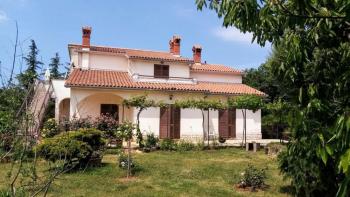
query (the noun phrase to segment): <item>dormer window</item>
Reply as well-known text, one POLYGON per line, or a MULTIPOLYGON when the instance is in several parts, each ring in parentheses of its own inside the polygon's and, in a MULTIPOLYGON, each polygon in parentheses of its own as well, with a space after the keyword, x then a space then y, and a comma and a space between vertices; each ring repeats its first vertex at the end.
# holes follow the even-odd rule
POLYGON ((157 78, 169 78, 169 65, 167 65, 155 64, 154 67, 154 77, 157 78))

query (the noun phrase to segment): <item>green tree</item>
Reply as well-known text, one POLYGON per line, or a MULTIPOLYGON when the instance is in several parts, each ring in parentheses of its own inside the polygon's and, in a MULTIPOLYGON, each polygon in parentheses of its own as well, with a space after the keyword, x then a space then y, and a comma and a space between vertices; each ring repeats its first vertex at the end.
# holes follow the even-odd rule
POLYGON ((346 196, 350 191, 350 134, 350 79, 350 1, 320 0, 311 1, 293 0, 265 0, 261 1, 251 0, 242 1, 238 0, 196 0, 199 10, 207 6, 223 18, 223 26, 233 26, 244 32, 252 32, 254 41, 263 46, 267 42, 271 42, 273 46, 273 52, 267 63, 281 84, 288 89, 288 96, 295 110, 291 110, 288 120, 293 139, 287 146, 287 150, 280 156, 280 168, 284 174, 292 179, 292 184, 299 196, 346 196))
POLYGON ((147 95, 139 95, 141 96, 130 97, 132 98, 123 100, 123 105, 127 106, 128 107, 136 107, 138 110, 136 118, 137 118, 136 128, 137 130, 136 137, 137 135, 137 142, 138 142, 140 147, 143 147, 143 137, 140 128, 140 118, 141 112, 150 107, 152 107, 156 105, 154 101, 149 99, 147 99, 147 95))
POLYGON ((29 52, 25 58, 24 56, 24 59, 27 65, 27 69, 23 72, 25 73, 20 73, 17 77, 19 81, 21 86, 22 86, 26 89, 28 89, 34 82, 39 76, 37 70, 41 68, 42 67, 39 66, 44 64, 42 62, 38 60, 38 55, 39 51, 34 40, 31 40, 31 44, 29 47, 29 52))
POLYGON ((58 79, 62 77, 63 75, 64 74, 59 72, 59 67, 63 65, 60 62, 60 57, 58 53, 55 53, 55 57, 51 58, 51 63, 49 64, 50 72, 50 77, 53 79, 58 79))

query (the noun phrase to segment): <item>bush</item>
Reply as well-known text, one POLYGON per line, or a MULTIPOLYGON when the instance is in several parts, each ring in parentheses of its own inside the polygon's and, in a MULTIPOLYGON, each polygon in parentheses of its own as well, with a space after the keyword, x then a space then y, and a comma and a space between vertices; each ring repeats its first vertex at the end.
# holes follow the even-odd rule
POLYGON ((242 188, 251 187, 252 191, 253 191, 258 188, 263 188, 264 185, 265 187, 265 182, 266 176, 265 169, 258 169, 252 166, 253 165, 248 165, 248 166, 244 171, 242 174, 242 176, 238 184, 240 185, 238 186, 242 188))
POLYGON ((198 140, 200 141, 197 141, 195 148, 196 150, 200 151, 205 149, 205 144, 203 140, 198 140))
POLYGON ((174 141, 174 140, 167 138, 160 141, 160 149, 162 150, 173 151, 177 150, 177 145, 174 141))
POLYGON ((60 131, 59 127, 54 118, 51 118, 49 119, 44 123, 43 128, 41 134, 42 137, 45 138, 49 138, 54 136, 60 133, 60 131))
POLYGON ((190 151, 195 149, 195 145, 191 142, 186 141, 184 140, 180 140, 177 145, 177 150, 180 151, 190 151))
POLYGON ((116 119, 110 116, 102 115, 101 116, 96 118, 96 119, 93 123, 93 127, 103 132, 104 137, 107 138, 114 138, 116 137, 116 133, 118 126, 118 121, 114 120, 116 119))
MULTIPOLYGON (((125 153, 120 153, 118 156, 118 166, 123 169, 127 169, 128 167, 128 155, 124 154, 125 153)), ((130 167, 133 168, 135 167, 134 163, 132 158, 130 158, 130 167)))
POLYGON ((148 134, 147 134, 145 142, 145 147, 148 148, 152 148, 156 147, 159 141, 159 138, 154 136, 154 134, 152 133, 148 134))
POLYGON ((92 122, 91 117, 83 118, 75 118, 77 117, 74 118, 68 122, 65 124, 67 124, 66 127, 70 127, 68 128, 72 131, 75 131, 79 129, 93 128, 93 120, 92 122))
POLYGON ((62 133, 51 138, 44 139, 42 143, 37 146, 38 154, 46 160, 53 162, 59 161, 60 160, 65 162, 65 166, 68 168, 85 167, 91 162, 101 161, 102 157, 102 153, 101 150, 103 149, 104 143, 101 132, 97 130, 93 129, 81 129, 77 131, 71 131, 66 133, 62 133))

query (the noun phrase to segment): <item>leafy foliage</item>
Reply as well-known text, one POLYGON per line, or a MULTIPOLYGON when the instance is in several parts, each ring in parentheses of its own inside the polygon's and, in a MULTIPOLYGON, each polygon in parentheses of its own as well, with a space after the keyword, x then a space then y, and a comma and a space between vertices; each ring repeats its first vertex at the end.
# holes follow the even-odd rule
POLYGON ((49 65, 50 71, 50 77, 53 79, 58 79, 63 77, 63 72, 62 74, 59 70, 59 67, 63 65, 61 64, 60 60, 60 57, 58 53, 55 53, 55 57, 51 58, 51 61, 49 65))
POLYGON ((147 148, 151 148, 156 147, 159 141, 159 138, 154 136, 154 134, 152 133, 148 134, 147 134, 145 142, 145 147, 147 148))
POLYGON ((220 1, 196 0, 199 10, 206 6, 215 11, 219 17, 223 17, 224 26, 234 26, 244 32, 251 32, 255 41, 261 46, 270 41, 273 45, 273 52, 267 63, 272 72, 284 87, 288 89, 288 100, 293 106, 288 119, 293 139, 287 146, 287 150, 281 155, 280 163, 282 172, 288 177, 292 178, 292 182, 298 196, 346 196, 350 191, 350 175, 346 166, 350 165, 347 160, 350 141, 347 124, 349 119, 350 93, 350 61, 349 22, 350 6, 348 1, 339 1, 327 0, 323 1, 267 0, 260 2, 255 0, 239 1, 224 0, 220 1))
POLYGON ((165 139, 160 140, 160 149, 163 150, 169 151, 173 151, 177 150, 177 146, 176 142, 172 139, 167 138, 165 139))
POLYGON ((36 80, 39 76, 38 71, 36 71, 42 67, 39 66, 44 64, 42 62, 38 60, 38 55, 39 51, 34 40, 31 40, 31 44, 29 47, 29 52, 28 54, 24 59, 27 65, 27 68, 24 73, 20 73, 17 77, 21 85, 22 86, 26 89, 28 90, 31 85, 34 84, 35 78, 36 80))
POLYGON ((239 187, 245 188, 247 187, 251 187, 254 192, 255 189, 262 188, 266 185, 265 184, 266 176, 265 169, 258 169, 252 166, 253 165, 248 165, 247 169, 246 167, 239 182, 239 187))
POLYGON ((153 100, 147 99, 147 95, 139 95, 141 96, 130 97, 132 98, 123 100, 123 104, 128 107, 135 107, 139 109, 138 113, 137 114, 137 134, 136 132, 137 138, 137 142, 138 142, 140 147, 144 146, 143 145, 143 137, 140 128, 140 120, 139 120, 141 112, 147 108, 156 106, 156 104, 153 100))
POLYGON ((60 133, 59 125, 56 122, 54 118, 50 118, 52 119, 49 119, 44 123, 43 128, 41 134, 43 138, 49 138, 54 136, 60 133))
POLYGON ((68 133, 62 133, 51 138, 44 139, 42 143, 37 146, 38 153, 45 159, 52 162, 63 160, 67 168, 84 167, 95 157, 102 157, 101 152, 105 144, 100 131, 93 129, 79 129, 81 130, 66 132, 68 133))
POLYGON ((93 123, 93 127, 103 132, 103 137, 108 139, 109 138, 115 138, 116 136, 118 125, 119 124, 117 120, 116 122, 116 119, 110 116, 104 115, 103 114, 96 118, 96 119, 93 123))

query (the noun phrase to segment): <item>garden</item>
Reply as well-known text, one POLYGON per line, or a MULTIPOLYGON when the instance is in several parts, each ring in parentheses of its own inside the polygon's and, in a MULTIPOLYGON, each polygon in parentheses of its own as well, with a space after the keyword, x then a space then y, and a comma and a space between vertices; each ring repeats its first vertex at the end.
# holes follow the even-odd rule
MULTIPOLYGON (((173 151, 165 151, 159 150, 148 153, 140 152, 133 152, 133 161, 135 169, 131 178, 126 178, 126 170, 119 166, 119 159, 118 154, 121 152, 117 149, 109 149, 105 151, 101 165, 98 167, 90 167, 77 171, 62 174, 53 183, 48 192, 48 196, 288 196, 288 188, 289 182, 283 180, 279 173, 276 158, 265 155, 262 150, 256 153, 247 152, 239 148, 228 148, 226 149, 209 150, 173 151), (236 188, 243 177, 242 175, 248 164, 265 171, 266 179, 264 188, 252 192, 248 189, 236 188)), ((10 180, 7 175, 11 168, 11 164, 0 164, 2 170, 0 172, 0 190, 5 189, 10 180)), ((37 168, 38 176, 43 176, 46 172, 48 166, 46 160, 39 160, 37 168)))

